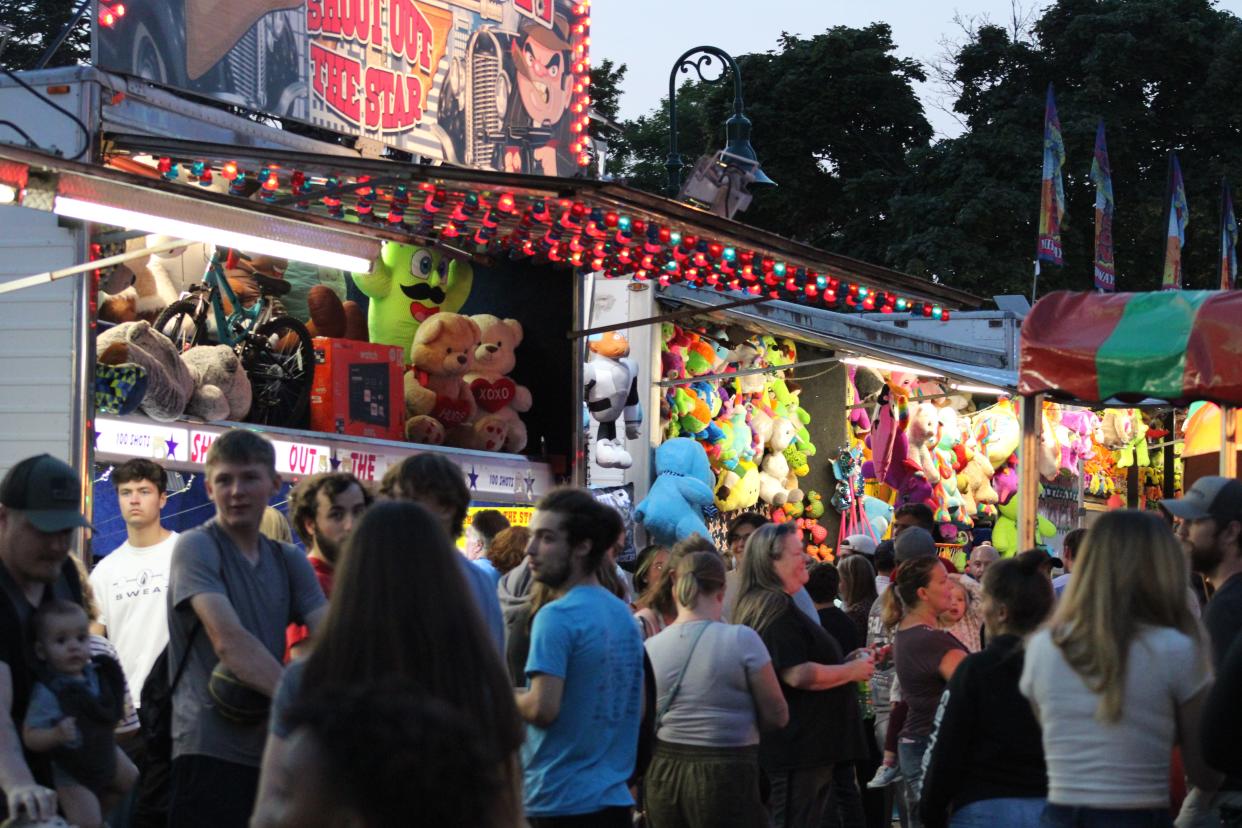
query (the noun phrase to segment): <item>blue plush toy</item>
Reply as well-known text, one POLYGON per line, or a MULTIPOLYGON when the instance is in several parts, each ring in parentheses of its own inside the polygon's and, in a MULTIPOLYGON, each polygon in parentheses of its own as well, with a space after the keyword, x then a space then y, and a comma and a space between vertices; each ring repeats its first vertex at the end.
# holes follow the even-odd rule
POLYGON ((700 444, 693 439, 681 437, 667 440, 657 448, 655 455, 657 476, 647 496, 635 509, 635 521, 643 525, 654 542, 669 546, 696 533, 707 539, 712 537, 702 518, 703 510, 713 504, 713 477, 706 452, 700 444))

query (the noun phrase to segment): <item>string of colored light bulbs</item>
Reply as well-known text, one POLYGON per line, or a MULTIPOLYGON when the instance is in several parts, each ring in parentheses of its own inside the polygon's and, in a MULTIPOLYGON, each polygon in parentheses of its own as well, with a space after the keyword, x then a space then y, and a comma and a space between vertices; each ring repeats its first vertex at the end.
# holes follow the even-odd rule
MULTIPOLYGON (((909 313, 947 322, 952 313, 937 304, 909 299, 805 268, 664 226, 567 199, 531 199, 524 210, 513 193, 486 194, 492 201, 473 191, 463 192, 447 218, 442 215, 450 199, 448 188, 425 181, 417 186, 421 198, 416 223, 410 223, 411 192, 404 184, 382 191, 368 185, 369 176, 359 176, 350 191, 356 200, 353 209, 359 223, 383 224, 425 238, 436 236, 445 244, 476 254, 506 254, 515 259, 529 258, 602 272, 609 278, 629 277, 666 286, 677 284, 772 298, 864 312, 909 313), (501 223, 517 219, 508 234, 500 234, 501 223), (387 213, 381 218, 374 208, 382 201, 387 213)), ((330 216, 344 220, 346 208, 337 178, 328 177, 321 189, 310 185, 304 173, 294 170, 288 178, 296 209, 309 210, 313 201, 321 202, 330 216)), ((282 185, 277 165, 267 165, 255 175, 261 199, 274 202, 282 185)), ((229 193, 243 197, 250 191, 251 174, 229 161, 221 166, 221 175, 230 182, 229 193)), ((211 168, 198 160, 188 165, 189 179, 207 187, 212 182, 211 168)), ((156 166, 165 179, 177 180, 180 165, 162 157, 156 166)))

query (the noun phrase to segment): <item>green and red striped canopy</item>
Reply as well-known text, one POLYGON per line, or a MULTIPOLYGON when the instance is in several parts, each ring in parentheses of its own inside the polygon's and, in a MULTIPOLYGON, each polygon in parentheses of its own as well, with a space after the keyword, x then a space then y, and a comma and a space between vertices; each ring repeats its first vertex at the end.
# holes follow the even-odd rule
POLYGON ((1150 397, 1181 405, 1198 399, 1231 405, 1242 405, 1242 291, 1166 291, 1149 293, 1090 293, 1056 292, 1041 299, 1022 322, 1019 394, 1049 393, 1091 404, 1115 398, 1131 402, 1150 397))

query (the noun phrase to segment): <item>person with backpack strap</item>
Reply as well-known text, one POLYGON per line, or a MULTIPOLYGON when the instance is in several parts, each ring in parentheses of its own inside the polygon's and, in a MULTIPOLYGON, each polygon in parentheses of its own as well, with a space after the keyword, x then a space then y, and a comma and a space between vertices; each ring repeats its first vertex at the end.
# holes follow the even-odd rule
POLYGON ((255 432, 236 428, 216 439, 206 457, 206 488, 218 515, 200 528, 182 534, 174 548, 168 597, 169 643, 167 662, 181 674, 172 693, 171 739, 172 753, 169 824, 181 828, 246 826, 255 800, 270 700, 281 677, 286 628, 291 623, 306 624, 313 635, 326 611, 326 599, 306 558, 295 547, 262 537, 258 528, 268 502, 280 489, 273 445, 255 432))

